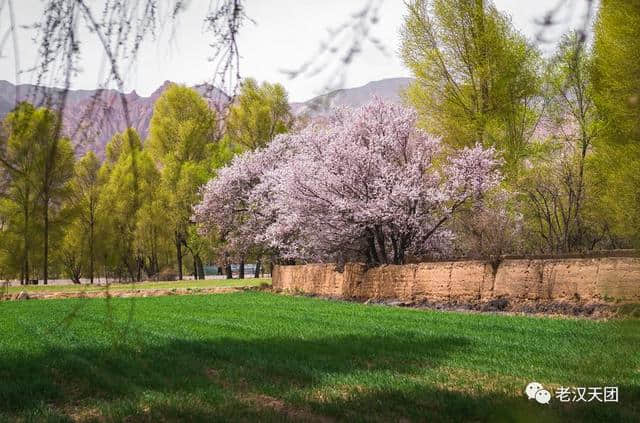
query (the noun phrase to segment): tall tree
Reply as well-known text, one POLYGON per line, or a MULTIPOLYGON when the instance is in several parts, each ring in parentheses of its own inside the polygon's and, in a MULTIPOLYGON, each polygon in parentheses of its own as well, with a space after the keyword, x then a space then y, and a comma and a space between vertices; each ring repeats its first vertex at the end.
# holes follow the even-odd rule
POLYGON ((580 33, 572 32, 562 37, 556 53, 550 61, 547 74, 548 106, 539 133, 545 137, 541 142, 538 157, 532 157, 531 166, 525 172, 519 188, 526 196, 527 208, 532 230, 540 239, 539 248, 547 252, 565 252, 593 248, 602 236, 603 226, 589 217, 587 211, 594 197, 590 191, 592 179, 587 173, 587 161, 593 150, 593 144, 599 132, 600 125, 596 118, 589 68, 591 64, 591 58, 580 33))
POLYGON ((595 104, 602 123, 602 132, 596 144, 594 163, 601 183, 598 187, 601 202, 601 209, 607 213, 615 232, 622 240, 617 246, 633 244, 640 245, 640 63, 638 55, 640 48, 640 0, 602 0, 595 25, 594 56, 592 70, 595 104))
POLYGON ((265 146, 278 134, 287 132, 291 128, 293 120, 286 91, 282 85, 264 82, 260 85, 253 79, 245 79, 241 85, 240 93, 230 108, 226 123, 226 133, 233 144, 241 146, 245 149, 254 150, 265 146))
POLYGON ((640 49, 640 0, 602 0, 595 26, 593 80, 595 91, 595 101, 601 118, 605 123, 603 130, 608 142, 621 144, 630 143, 640 143, 640 61, 637 56, 640 49))
POLYGON ((106 181, 104 187, 101 191, 97 212, 101 220, 102 234, 109 245, 108 252, 119 275, 125 274, 129 280, 140 280, 142 276, 144 253, 136 242, 136 232, 141 209, 143 205, 151 202, 160 176, 148 152, 143 151, 140 139, 136 131, 130 128, 121 134, 117 134, 111 141, 112 147, 119 144, 120 148, 110 150, 119 152, 113 163, 108 161, 103 164, 100 177, 104 177, 106 181))
MULTIPOLYGON (((173 229, 179 280, 183 279, 183 262, 184 250, 189 240, 189 229, 193 206, 199 200, 199 189, 211 175, 211 163, 210 156, 214 154, 217 147, 218 129, 215 113, 198 93, 192 89, 174 84, 169 87, 156 102, 150 125, 150 131, 148 147, 161 172, 162 186, 167 195, 167 213, 170 218, 173 229)), ((204 274, 196 272, 198 277, 204 278, 204 274)), ((197 256, 193 259, 201 262, 201 257, 197 256)))
POLYGON ((73 174, 75 155, 69 138, 56 139, 56 135, 60 132, 58 128, 57 116, 47 109, 36 109, 37 127, 33 140, 36 146, 35 163, 35 186, 38 193, 39 203, 43 217, 43 272, 42 276, 44 285, 48 283, 51 214, 60 210, 62 206, 61 202, 68 193, 68 183, 73 174))
POLYGON ((98 202, 102 185, 102 181, 99 174, 100 168, 100 161, 92 151, 89 151, 76 163, 74 171, 74 176, 71 182, 71 201, 77 212, 80 223, 80 228, 86 235, 88 251, 88 275, 91 283, 93 284, 95 271, 95 238, 98 202))
POLYGON ((402 30, 401 54, 405 64, 410 68, 417 80, 407 89, 406 98, 420 113, 422 125, 430 132, 443 138, 445 142, 457 147, 474 145, 477 141, 486 146, 494 146, 503 154, 508 169, 513 169, 528 152, 528 144, 540 115, 541 104, 539 72, 541 68, 540 56, 536 48, 514 29, 508 18, 500 13, 488 0, 414 0, 408 4, 408 12, 402 30))
POLYGON ((173 233, 171 225, 167 224, 166 208, 167 200, 166 192, 161 187, 156 186, 150 192, 138 211, 136 222, 135 241, 135 248, 139 253, 142 266, 144 271, 149 278, 156 278, 159 274, 163 267, 168 265, 166 257, 172 257, 173 245, 173 233))
POLYGON ((5 119, 3 127, 3 135, 0 139, 0 162, 3 168, 3 185, 2 196, 8 200, 5 204, 5 215, 15 217, 11 219, 13 230, 18 233, 21 240, 21 282, 29 282, 31 275, 31 254, 33 227, 32 223, 37 194, 33 184, 35 146, 31 139, 33 128, 34 107, 27 103, 20 103, 5 119), (10 207, 13 211, 8 210, 10 207))
POLYGON ((45 108, 36 108, 27 103, 21 103, 6 119, 8 138, 0 153, 0 160, 11 180, 9 192, 15 202, 21 206, 23 243, 23 279, 29 280, 29 258, 31 246, 30 235, 36 209, 41 212, 43 245, 42 266, 42 276, 44 283, 48 282, 51 213, 61 210, 61 201, 67 193, 67 183, 72 175, 74 159, 73 149, 69 140, 65 138, 57 139, 59 123, 56 114, 45 108))

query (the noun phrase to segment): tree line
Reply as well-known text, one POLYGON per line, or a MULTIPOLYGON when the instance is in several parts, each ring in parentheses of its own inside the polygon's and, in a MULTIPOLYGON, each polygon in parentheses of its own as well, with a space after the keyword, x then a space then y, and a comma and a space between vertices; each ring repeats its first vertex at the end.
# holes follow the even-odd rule
POLYGON ((281 86, 245 80, 234 104, 230 106, 226 117, 219 116, 195 90, 177 85, 170 86, 155 103, 147 140, 143 141, 135 130, 130 128, 114 136, 106 146, 102 161, 91 150, 77 160, 70 139, 55 137, 59 116, 45 107, 37 108, 26 102, 20 104, 4 119, 0 144, 2 194, 0 203, 0 278, 26 281, 36 278, 47 282, 50 276, 68 277, 78 284, 83 276, 92 282, 98 277, 121 280, 163 279, 182 278, 185 269, 198 278, 204 278, 204 262, 214 262, 226 267, 229 275, 231 261, 237 259, 224 249, 222 238, 200 237, 191 218, 192 208, 198 200, 200 187, 237 153, 264 145, 278 133, 288 130, 292 122, 286 93, 281 86))
POLYGON ((420 115, 419 126, 439 137, 454 149, 479 143, 497 148, 503 160, 501 187, 462 213, 455 223, 461 253, 488 255, 509 252, 560 253, 600 249, 631 248, 639 244, 640 185, 638 178, 640 167, 640 70, 635 51, 640 47, 640 3, 636 1, 606 0, 600 3, 593 30, 593 40, 580 30, 569 32, 562 37, 551 57, 543 57, 536 45, 521 35, 506 16, 502 14, 488 1, 415 0, 410 2, 401 34, 401 57, 417 79, 406 92, 406 99, 420 115))
POLYGON ((635 247, 640 239, 640 62, 634 59, 640 46, 640 3, 620 0, 602 0, 595 23, 593 42, 580 31, 564 34, 551 58, 544 57, 534 43, 523 36, 488 0, 415 0, 408 3, 399 52, 415 79, 404 94, 405 108, 374 101, 355 111, 338 111, 320 118, 292 117, 283 86, 246 80, 224 116, 211 109, 197 91, 172 85, 156 102, 146 141, 131 128, 112 137, 101 160, 91 152, 76 160, 70 140, 56 137, 60 117, 51 110, 22 103, 4 119, 0 141, 0 278, 26 280, 65 275, 76 282, 101 276, 123 280, 182 278, 185 271, 203 279, 205 263, 216 262, 231 276, 230 264, 247 262, 271 260, 364 260, 372 265, 420 260, 438 255, 496 257, 508 253, 553 253, 635 247))

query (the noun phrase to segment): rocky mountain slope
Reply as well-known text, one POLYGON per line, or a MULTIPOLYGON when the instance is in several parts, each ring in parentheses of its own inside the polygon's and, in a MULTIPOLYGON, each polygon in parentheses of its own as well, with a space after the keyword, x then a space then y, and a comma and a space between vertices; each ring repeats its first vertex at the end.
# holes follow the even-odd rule
MULTIPOLYGON (((154 103, 171 82, 167 81, 148 97, 140 96, 134 91, 124 95, 124 105, 118 91, 110 89, 88 90, 69 90, 63 117, 65 135, 71 137, 80 155, 90 149, 102 157, 107 143, 113 135, 124 130, 129 126, 135 128, 143 139, 147 136, 154 103), (129 118, 125 113, 125 103, 129 118)), ((9 111, 15 107, 16 102, 25 101, 38 105, 48 100, 49 104, 59 104, 63 90, 55 88, 44 88, 26 84, 17 86, 5 81, 0 81, 0 119, 4 118, 9 111)), ((205 85, 193 87, 202 94, 206 94, 211 107, 219 109, 228 103, 228 96, 222 92, 205 85)))
MULTIPOLYGON (((90 149, 102 157, 107 143, 113 135, 127 128, 127 120, 122 102, 118 91, 109 89, 97 90, 69 90, 63 119, 65 135, 72 137, 79 156, 90 149)), ((375 95, 390 101, 400 101, 401 92, 412 80, 408 78, 393 78, 371 82, 361 87, 337 90, 304 102, 290 104, 294 113, 315 116, 325 114, 330 107, 342 105, 351 106, 358 106, 368 101, 375 95)), ((59 101, 62 90, 55 88, 46 88, 25 84, 16 86, 6 81, 0 81, 0 120, 15 107, 16 101, 28 101, 34 104, 42 104, 43 99, 48 99, 56 105, 59 101)), ((148 97, 140 96, 134 91, 124 95, 130 125, 137 130, 143 139, 147 136, 155 101, 166 89, 171 82, 167 81, 148 97)), ((229 97, 221 91, 206 85, 201 85, 193 87, 207 98, 211 107, 220 110, 228 103, 229 97)))
POLYGON ((319 96, 305 102, 291 104, 292 110, 297 114, 321 115, 327 112, 330 108, 338 106, 359 106, 369 101, 373 96, 377 96, 385 100, 395 102, 400 102, 402 93, 414 79, 411 78, 391 78, 370 82, 365 85, 360 87, 341 89, 319 96))

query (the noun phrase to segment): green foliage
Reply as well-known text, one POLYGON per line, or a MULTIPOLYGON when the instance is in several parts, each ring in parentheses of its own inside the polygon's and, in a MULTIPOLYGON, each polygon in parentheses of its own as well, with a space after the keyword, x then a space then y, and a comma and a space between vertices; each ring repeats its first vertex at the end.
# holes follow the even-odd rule
POLYGON ((105 159, 102 163, 93 152, 89 152, 74 165, 74 152, 69 139, 56 139, 59 128, 56 114, 44 108, 38 109, 27 103, 21 104, 4 120, 0 135, 0 277, 28 279, 44 277, 51 265, 56 277, 66 275, 77 281, 82 276, 93 280, 98 275, 128 279, 157 276, 159 269, 174 265, 170 251, 178 246, 194 256, 194 265, 203 277, 203 257, 212 255, 210 240, 201 239, 190 222, 192 205, 199 200, 199 188, 215 174, 215 170, 228 162, 241 149, 226 136, 218 143, 219 127, 215 113, 198 93, 185 87, 171 86, 157 102, 151 124, 149 141, 145 147, 133 128, 115 135, 105 148, 105 159))
POLYGON ((141 268, 139 251, 136 247, 136 233, 138 226, 139 212, 144 205, 152 203, 156 192, 159 174, 149 154, 142 149, 142 144, 136 131, 128 128, 124 133, 115 136, 109 144, 121 145, 122 148, 114 163, 106 162, 102 169, 100 177, 105 179, 105 184, 100 196, 97 211, 100 217, 100 232, 98 236, 104 240, 105 246, 103 252, 106 262, 117 269, 120 274, 133 279, 137 279, 141 268))
POLYGON ((593 79, 595 91, 595 99, 601 119, 605 122, 604 131, 608 143, 640 143, 640 0, 602 0, 595 27, 593 79))
POLYGON ((173 84, 156 100, 149 130, 149 148, 154 158, 163 164, 169 155, 175 161, 180 163, 188 161, 203 161, 206 157, 207 145, 215 140, 217 127, 216 115, 208 106, 205 100, 195 90, 182 86, 173 84))
POLYGON ((68 182, 72 175, 74 163, 74 153, 69 138, 57 138, 59 129, 57 116, 51 111, 45 108, 36 108, 27 103, 21 103, 5 118, 2 142, 0 149, 0 164, 3 168, 4 182, 6 186, 2 195, 14 205, 7 208, 14 210, 8 214, 11 222, 8 229, 14 232, 14 241, 20 240, 16 249, 21 259, 20 269, 14 269, 15 274, 20 274, 22 280, 31 278, 35 258, 42 263, 42 272, 40 276, 47 280, 49 263, 49 245, 57 242, 62 235, 62 231, 58 230, 51 231, 50 222, 57 222, 62 203, 68 194, 68 182), (38 243, 42 246, 42 257, 33 251, 38 243))
POLYGON ((64 274, 76 284, 80 284, 80 278, 85 275, 89 266, 87 264, 89 258, 87 253, 88 234, 85 227, 80 219, 74 219, 67 225, 61 244, 55 253, 57 259, 62 265, 64 274))
POLYGON ((593 144, 599 134, 601 125, 597 119, 593 99, 593 92, 590 76, 591 58, 579 33, 573 32, 562 37, 555 54, 549 62, 545 76, 547 100, 546 111, 539 129, 540 135, 546 137, 536 143, 538 153, 529 157, 529 166, 522 171, 516 185, 523 198, 521 209, 525 216, 529 235, 527 239, 530 250, 550 253, 592 249, 599 244, 603 245, 609 230, 605 222, 595 211, 594 175, 587 163, 593 152, 593 144))
POLYGON ((541 81, 540 76, 541 59, 537 49, 514 29, 510 21, 488 2, 465 0, 415 0, 410 3, 403 27, 401 52, 404 62, 414 75, 416 82, 409 87, 406 94, 407 100, 417 109, 425 129, 438 136, 454 147, 469 146, 479 142, 486 146, 495 146, 504 155, 507 170, 514 170, 529 153, 529 142, 540 114, 541 81))
MULTIPOLYGON (((215 167, 222 165, 229 153, 217 141, 217 123, 215 114, 200 95, 192 89, 172 84, 157 101, 151 121, 148 148, 150 153, 161 172, 160 184, 161 196, 166 204, 161 215, 156 212, 158 218, 168 219, 170 223, 169 228, 173 235, 177 261, 179 278, 182 279, 182 265, 183 247, 190 251, 196 261, 201 263, 201 254, 206 253, 200 249, 194 250, 188 241, 200 244, 189 232, 192 208, 200 198, 199 191, 200 187, 209 180, 215 167)), ((153 212, 149 210, 147 214, 150 225, 153 212)))
POLYGON ((230 109, 226 124, 226 133, 231 144, 241 146, 245 149, 253 150, 265 146, 277 135, 289 131, 293 123, 293 118, 291 114, 287 94, 283 86, 279 84, 271 84, 264 81, 260 86, 254 79, 245 79, 242 83, 240 92, 230 109))
POLYGON ((100 176, 100 161, 93 152, 89 151, 75 164, 74 176, 69 185, 70 191, 69 201, 66 206, 71 209, 71 222, 67 231, 63 248, 65 252, 63 263, 68 273, 73 269, 80 269, 80 273, 85 273, 92 283, 95 275, 96 253, 99 249, 100 240, 96 238, 98 219, 97 210, 104 181, 100 176), (79 250, 82 260, 73 260, 79 250))
POLYGON ((601 202, 600 207, 601 212, 610 221, 615 233, 620 239, 618 245, 622 246, 631 245, 640 246, 640 185, 638 177, 640 171, 640 0, 602 0, 595 27, 594 58, 592 73, 594 88, 594 98, 602 128, 602 134, 596 145, 596 153, 593 163, 599 179, 598 190, 601 202))
POLYGON ((640 247, 640 143, 632 143, 622 146, 603 142, 597 145, 597 151, 590 163, 593 169, 596 182, 595 189, 599 202, 595 212, 608 223, 614 236, 613 246, 617 248, 640 247))

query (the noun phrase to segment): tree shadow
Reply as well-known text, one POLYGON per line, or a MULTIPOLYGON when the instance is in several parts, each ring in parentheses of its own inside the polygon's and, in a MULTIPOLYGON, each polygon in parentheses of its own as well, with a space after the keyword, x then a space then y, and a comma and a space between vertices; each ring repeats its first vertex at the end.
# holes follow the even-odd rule
POLYGON ((198 341, 173 339, 162 343, 142 342, 140 336, 133 341, 105 348, 51 347, 42 352, 22 354, 12 353, 4 355, 0 361, 0 413, 14 414, 40 407, 44 404, 54 404, 60 408, 93 401, 104 401, 138 397, 142 392, 189 393, 205 392, 214 385, 224 392, 250 392, 280 391, 295 387, 309 387, 328 375, 342 375, 361 371, 406 374, 419 368, 436 367, 455 351, 468 346, 469 341, 455 336, 418 337, 408 332, 386 336, 363 336, 349 335, 307 339, 280 337, 240 340, 236 338, 221 338, 198 341))
POLYGON ((471 392, 462 388, 442 387, 435 382, 410 377, 422 370, 450 364, 454 355, 461 350, 474 347, 468 339, 454 336, 417 336, 409 331, 387 336, 346 335, 305 339, 281 337, 247 339, 227 338, 199 340, 175 340, 149 342, 147 337, 137 336, 131 340, 105 348, 51 347, 40 353, 5 355, 0 361, 0 420, 34 416, 38 419, 57 420, 99 420, 107 414, 108 420, 159 421, 399 421, 637 421, 640 414, 640 387, 620 386, 620 403, 562 404, 541 405, 520 395, 500 392, 494 394, 482 389, 471 392), (350 376, 363 378, 368 382, 362 386, 349 385, 346 392, 336 392, 320 399, 296 392, 312 392, 314 388, 330 385, 332 378, 350 376), (375 377, 390 374, 402 378, 401 387, 376 388, 375 377))
POLYGON ((356 394, 343 399, 332 398, 329 402, 308 404, 311 409, 326 416, 331 416, 341 421, 345 420, 353 422, 364 421, 396 421, 400 418, 407 421, 450 422, 461 421, 504 422, 640 422, 640 386, 619 386, 620 396, 618 403, 586 402, 562 403, 552 398, 550 404, 540 404, 533 400, 528 400, 525 395, 510 395, 503 393, 471 393, 440 389, 430 386, 416 386, 409 389, 376 391, 356 394))

